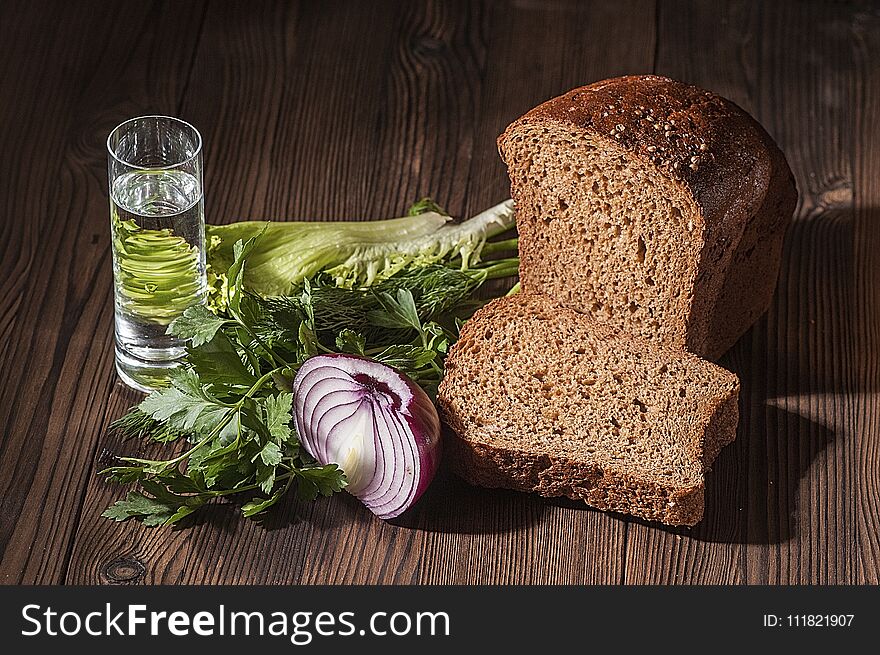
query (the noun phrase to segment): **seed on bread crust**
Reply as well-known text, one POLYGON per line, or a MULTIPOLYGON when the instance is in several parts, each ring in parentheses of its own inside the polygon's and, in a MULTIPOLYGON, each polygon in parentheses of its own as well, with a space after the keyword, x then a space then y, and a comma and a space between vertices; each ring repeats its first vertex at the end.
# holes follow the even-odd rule
POLYGON ((517 119, 499 138, 499 150, 508 166, 520 235, 521 285, 560 298, 579 311, 589 311, 595 302, 603 309, 595 316, 628 332, 683 347, 710 359, 720 358, 769 306, 778 274, 783 239, 798 197, 786 159, 760 125, 734 103, 696 87, 658 76, 632 76, 600 81, 550 100, 517 119), (584 171, 573 183, 561 168, 565 165, 584 171), (638 239, 644 240, 648 257, 640 261, 638 239), (621 229, 609 240, 606 222, 621 229), (642 120, 635 112, 646 113, 655 120, 642 120))

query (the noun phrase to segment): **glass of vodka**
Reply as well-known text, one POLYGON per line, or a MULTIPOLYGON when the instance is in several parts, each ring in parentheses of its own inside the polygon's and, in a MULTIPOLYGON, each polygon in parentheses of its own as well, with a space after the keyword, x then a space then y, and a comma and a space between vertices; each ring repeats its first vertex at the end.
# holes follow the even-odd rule
POLYGON ((167 384, 169 373, 179 365, 185 353, 185 342, 167 334, 168 325, 192 305, 204 303, 207 289, 206 275, 202 148, 202 137, 193 126, 176 118, 163 116, 142 116, 123 122, 110 133, 107 141, 115 315, 115 361, 118 374, 128 386, 147 392, 167 384))

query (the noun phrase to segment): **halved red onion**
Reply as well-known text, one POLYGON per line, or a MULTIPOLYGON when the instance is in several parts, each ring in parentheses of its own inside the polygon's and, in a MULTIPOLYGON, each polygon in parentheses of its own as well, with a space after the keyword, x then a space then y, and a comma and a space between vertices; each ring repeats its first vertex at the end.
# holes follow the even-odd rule
POLYGON ((295 424, 303 447, 322 464, 335 463, 343 470, 348 481, 347 491, 360 499, 368 509, 383 519, 396 517, 414 504, 431 482, 439 464, 440 448, 440 421, 434 405, 422 388, 391 367, 363 357, 338 354, 311 357, 300 368, 293 383, 295 424))

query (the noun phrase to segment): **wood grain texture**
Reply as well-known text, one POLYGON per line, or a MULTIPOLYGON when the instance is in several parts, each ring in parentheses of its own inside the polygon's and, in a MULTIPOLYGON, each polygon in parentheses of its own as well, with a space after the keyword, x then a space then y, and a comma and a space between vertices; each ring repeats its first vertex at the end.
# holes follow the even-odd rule
POLYGON ((583 3, 572 0, 237 2, 103 4, 100 11, 82 12, 63 3, 3 2, 0 24, 0 96, 18 101, 0 103, 2 148, 17 155, 0 164, 0 426, 0 582, 107 584, 204 583, 336 584, 559 583, 823 584, 880 581, 880 254, 880 69, 880 10, 866 3, 633 0, 583 3), (419 196, 431 195, 455 215, 473 214, 510 194, 494 138, 517 116, 549 97, 602 77, 654 71, 712 88, 751 111, 782 145, 802 193, 772 308, 722 362, 742 376, 741 423, 737 442, 723 451, 708 479, 706 519, 694 529, 672 529, 528 495, 472 488, 443 470, 413 512, 393 522, 381 522, 345 493, 309 504, 289 499, 258 523, 241 519, 234 503, 221 503, 176 531, 100 519, 100 512, 125 491, 95 476, 111 454, 159 452, 160 446, 118 441, 105 428, 141 396, 116 383, 112 362, 112 311, 103 138, 126 116, 155 112, 176 114, 198 126, 205 138, 207 217, 214 224, 249 218, 340 220, 397 215, 419 196))
POLYGON ((65 582, 69 584, 138 584, 173 583, 181 580, 184 561, 178 556, 193 535, 191 531, 153 531, 133 522, 120 526, 99 516, 114 499, 124 497, 124 489, 103 483, 96 475, 96 471, 113 464, 115 455, 123 454, 144 457, 158 456, 162 451, 161 447, 124 441, 113 435, 105 437, 109 424, 142 398, 142 394, 129 389, 116 381, 96 426, 96 432, 101 438, 93 459, 77 532, 70 556, 65 582), (159 566, 147 568, 144 562, 161 562, 159 566))
MULTIPOLYGON (((539 2, 494 3, 489 23, 486 62, 480 110, 476 118, 476 145, 468 179, 468 202, 465 213, 474 213, 510 194, 506 169, 497 154, 496 137, 514 120, 537 103, 591 80, 632 72, 651 72, 655 46, 654 3, 636 1, 616 3, 539 2), (593 52, 603 52, 608 56, 596 57, 593 52), (612 24, 617 28, 611 33, 606 27, 612 24)), ((462 500, 442 488, 430 489, 446 512, 456 511, 461 526, 482 526, 472 534, 452 538, 443 527, 431 530, 426 541, 419 581, 425 583, 551 583, 614 584, 624 579, 625 521, 566 502, 549 502, 533 496, 492 492, 481 503, 471 488, 462 500), (507 521, 513 524, 510 530, 499 529, 507 521)), ((416 524, 431 529, 431 518, 438 510, 426 503, 416 524)))
MULTIPOLYGON (((764 403, 764 421, 758 420, 749 432, 749 462, 767 462, 768 482, 764 506, 750 501, 747 519, 750 533, 761 535, 746 552, 745 577, 746 583, 833 584, 855 581, 858 563, 856 518, 852 491, 858 477, 855 467, 855 415, 858 393, 852 374, 861 355, 855 350, 854 333, 853 234, 851 149, 858 138, 852 128, 852 94, 861 81, 855 78, 851 48, 852 6, 811 3, 802 7, 786 6, 779 12, 761 11, 762 58, 757 112, 788 154, 801 194, 796 222, 789 235, 777 295, 763 331, 760 325, 751 344, 750 360, 766 361, 762 378, 749 376, 764 403), (771 545, 761 543, 766 534, 771 545)), ((751 471, 764 472, 753 464, 751 471)))
POLYGON ((857 391, 852 427, 853 455, 856 476, 853 481, 840 481, 848 488, 856 506, 858 570, 857 583, 880 584, 880 393, 880 298, 877 293, 880 288, 880 133, 875 119, 880 109, 880 71, 877 66, 877 53, 880 49, 880 9, 874 7, 854 12, 849 25, 852 37, 854 75, 856 82, 853 88, 853 124, 856 136, 853 146, 854 257, 855 289, 853 319, 855 338, 855 387, 857 391))
POLYGON ((710 88, 730 98, 755 115, 779 143, 794 171, 801 195, 795 224, 788 235, 777 292, 768 314, 732 349, 724 362, 742 378, 741 417, 737 441, 722 453, 707 481, 707 519, 692 531, 666 533, 637 523, 630 524, 627 582, 826 584, 854 582, 859 578, 858 528, 853 490, 859 477, 857 463, 858 385, 854 375, 860 355, 856 349, 853 238, 853 182, 850 154, 857 138, 852 126, 855 91, 866 80, 856 77, 851 51, 853 8, 825 3, 778 4, 728 3, 722 8, 663 1, 660 13, 657 72, 710 88))
POLYGON ((13 130, 4 129, 22 157, 5 159, 3 179, 20 180, 16 187, 4 189, 3 201, 8 210, 2 232, 23 247, 16 257, 4 250, 0 325, 13 325, 4 332, 0 420, 4 432, 0 452, 0 582, 55 583, 63 580, 97 441, 99 424, 114 380, 111 340, 110 268, 105 141, 110 128, 128 115, 154 110, 175 112, 194 46, 185 37, 199 29, 203 6, 197 2, 172 11, 146 3, 124 8, 108 1, 99 11, 86 12, 68 3, 4 5, 4 27, 26 30, 16 43, 8 75, 3 76, 3 98, 23 98, 24 105, 4 101, 5 108, 17 107, 13 130), (15 62, 31 75, 17 73, 15 62))

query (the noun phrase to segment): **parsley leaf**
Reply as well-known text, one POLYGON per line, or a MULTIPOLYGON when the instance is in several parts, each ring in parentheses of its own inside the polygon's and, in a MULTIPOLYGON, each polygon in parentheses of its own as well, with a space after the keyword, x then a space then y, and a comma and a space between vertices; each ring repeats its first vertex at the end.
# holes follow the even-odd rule
POLYGON ((373 356, 375 360, 386 364, 404 372, 411 371, 417 371, 427 366, 436 359, 437 353, 433 350, 419 345, 407 344, 390 346, 373 356))
POLYGON ((265 493, 270 493, 276 482, 276 467, 272 465, 261 464, 259 461, 256 465, 256 478, 259 489, 265 493))
POLYGON ((329 496, 336 492, 340 491, 347 485, 343 472, 334 464, 296 470, 298 481, 298 496, 304 500, 313 500, 319 496, 329 496))
POLYGON ((171 386, 153 392, 142 401, 138 407, 143 413, 177 431, 184 432, 208 433, 219 422, 231 413, 233 409, 209 395, 202 385, 197 373, 190 369, 180 369, 171 376, 171 386))
POLYGON ((182 339, 188 339, 193 347, 197 347, 211 341, 222 327, 230 321, 214 314, 202 305, 193 305, 185 310, 182 315, 174 320, 167 328, 167 334, 176 336, 182 339))
POLYGON ((270 441, 259 451, 258 456, 264 465, 274 467, 281 463, 282 459, 282 451, 276 443, 270 441))
POLYGON ((366 338, 363 335, 350 329, 346 328, 339 333, 335 341, 337 349, 341 352, 350 354, 365 355, 366 338))
POLYGON ((278 502, 287 489, 286 487, 282 490, 280 490, 268 498, 256 498, 244 504, 241 508, 242 514, 246 517, 252 517, 265 511, 278 502))
POLYGON ((412 293, 409 289, 401 288, 393 296, 387 292, 382 292, 378 297, 382 309, 371 312, 369 318, 376 324, 388 328, 401 328, 420 329, 421 323, 412 293))
POLYGON ((119 500, 102 513, 102 516, 118 521, 123 521, 134 517, 142 519, 144 524, 150 526, 161 525, 170 519, 179 510, 179 505, 154 498, 150 498, 138 491, 130 491, 125 500, 119 500))
POLYGON ((282 442, 287 441, 291 436, 290 422, 292 418, 291 414, 293 399, 293 393, 281 393, 277 395, 266 397, 264 401, 265 415, 265 424, 269 433, 274 437, 282 442))
POLYGON ((257 378, 244 363, 241 356, 227 336, 221 332, 217 334, 209 341, 196 347, 187 348, 188 362, 197 375, 202 385, 223 385, 229 387, 247 388, 256 382, 257 378))

